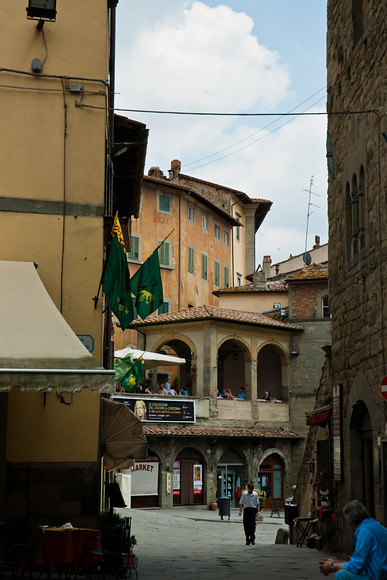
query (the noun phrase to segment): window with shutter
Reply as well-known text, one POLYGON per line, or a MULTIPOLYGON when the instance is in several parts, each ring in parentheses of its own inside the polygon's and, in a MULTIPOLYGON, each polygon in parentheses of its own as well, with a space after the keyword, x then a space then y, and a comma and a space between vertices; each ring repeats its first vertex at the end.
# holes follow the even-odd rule
POLYGON ((193 246, 188 246, 188 272, 194 274, 194 261, 195 251, 193 246))
MULTIPOLYGON (((165 241, 159 249, 159 258, 160 266, 170 266, 171 264, 171 243, 167 241, 165 241)), ((161 239, 157 242, 160 243, 161 239)))
POLYGON ((214 264, 214 282, 215 286, 219 287, 220 285, 220 263, 219 261, 215 259, 214 264))
POLYGON ((229 270, 228 266, 224 266, 224 287, 227 288, 229 287, 229 270))
POLYGON ((208 258, 207 254, 203 253, 202 254, 202 279, 207 280, 208 280, 208 258))

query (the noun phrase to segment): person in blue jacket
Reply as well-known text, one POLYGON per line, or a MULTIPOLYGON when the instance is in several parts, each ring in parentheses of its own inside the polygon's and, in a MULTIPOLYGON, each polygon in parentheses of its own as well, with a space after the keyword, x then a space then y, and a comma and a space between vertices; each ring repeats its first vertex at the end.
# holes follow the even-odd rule
POLYGON ((320 571, 326 576, 333 572, 337 572, 335 580, 387 580, 387 529, 370 516, 363 504, 355 499, 347 503, 343 509, 343 513, 347 521, 355 528, 354 537, 354 552, 351 558, 348 562, 337 562, 329 558, 325 558, 319 563, 320 571))

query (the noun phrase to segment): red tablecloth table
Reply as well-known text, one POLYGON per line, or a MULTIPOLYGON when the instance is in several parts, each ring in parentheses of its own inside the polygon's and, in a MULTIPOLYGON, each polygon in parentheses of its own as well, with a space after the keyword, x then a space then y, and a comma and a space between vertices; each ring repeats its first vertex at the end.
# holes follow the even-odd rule
POLYGON ((84 549, 86 539, 89 538, 87 546, 88 551, 87 558, 83 560, 82 564, 89 566, 94 562, 98 562, 102 557, 97 554, 90 554, 90 550, 101 551, 101 531, 96 529, 74 528, 65 528, 50 527, 48 528, 40 528, 33 532, 32 539, 34 539, 34 534, 39 534, 43 531, 43 551, 37 555, 34 564, 38 566, 46 564, 50 566, 70 566, 74 569, 77 569, 81 561, 84 549))

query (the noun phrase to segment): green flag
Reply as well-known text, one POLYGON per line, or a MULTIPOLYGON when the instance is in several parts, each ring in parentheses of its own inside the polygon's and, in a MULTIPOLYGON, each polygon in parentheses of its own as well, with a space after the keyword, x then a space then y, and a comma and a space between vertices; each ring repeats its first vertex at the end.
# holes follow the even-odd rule
POLYGON ((109 307, 117 317, 123 331, 128 327, 134 318, 129 272, 127 262, 125 246, 122 232, 119 220, 116 213, 111 234, 112 238, 109 248, 102 280, 103 290, 106 296, 106 302, 109 307))
POLYGON ((124 377, 121 381, 122 386, 124 387, 125 391, 130 392, 134 392, 141 379, 144 375, 145 371, 145 361, 142 359, 138 359, 133 365, 128 373, 124 377))
POLYGON ((153 253, 144 263, 131 279, 131 284, 132 292, 136 298, 136 308, 139 315, 144 319, 163 304, 163 293, 159 261, 158 248, 153 253))
POLYGON ((115 377, 115 381, 121 381, 125 376, 131 369, 134 364, 133 357, 132 359, 132 354, 127 354, 126 356, 120 359, 116 359, 114 362, 115 377))

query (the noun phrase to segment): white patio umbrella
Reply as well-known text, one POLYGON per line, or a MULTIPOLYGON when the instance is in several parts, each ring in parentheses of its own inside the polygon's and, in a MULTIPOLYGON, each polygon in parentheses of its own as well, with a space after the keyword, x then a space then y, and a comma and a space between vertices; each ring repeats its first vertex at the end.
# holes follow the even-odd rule
POLYGON ((147 370, 158 366, 162 366, 181 365, 186 363, 186 359, 154 352, 147 351, 143 351, 139 349, 134 349, 130 347, 125 348, 114 352, 115 358, 123 358, 129 354, 131 354, 134 361, 139 359, 141 356, 145 362, 145 367, 147 370))

